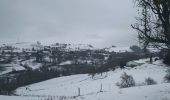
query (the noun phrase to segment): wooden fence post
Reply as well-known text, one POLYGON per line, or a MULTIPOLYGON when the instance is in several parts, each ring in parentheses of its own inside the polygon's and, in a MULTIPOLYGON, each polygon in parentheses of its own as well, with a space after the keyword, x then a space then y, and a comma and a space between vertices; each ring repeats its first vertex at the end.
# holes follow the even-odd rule
POLYGON ((103 92, 103 88, 102 83, 100 87, 100 92, 103 92))
POLYGON ((78 96, 80 96, 80 88, 78 88, 78 96))

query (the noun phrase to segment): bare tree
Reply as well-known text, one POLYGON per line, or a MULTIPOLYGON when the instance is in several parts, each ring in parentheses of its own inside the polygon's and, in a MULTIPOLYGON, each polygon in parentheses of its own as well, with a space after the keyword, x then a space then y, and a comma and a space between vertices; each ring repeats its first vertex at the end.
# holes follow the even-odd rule
POLYGON ((131 25, 133 29, 137 30, 138 34, 139 41, 146 47, 149 45, 151 46, 162 47, 167 49, 167 55, 165 59, 165 62, 169 64, 170 64, 170 0, 135 0, 135 4, 136 4, 138 8, 139 6, 139 10, 138 10, 141 15, 141 17, 137 17, 136 19, 137 21, 138 22, 132 25, 131 25))

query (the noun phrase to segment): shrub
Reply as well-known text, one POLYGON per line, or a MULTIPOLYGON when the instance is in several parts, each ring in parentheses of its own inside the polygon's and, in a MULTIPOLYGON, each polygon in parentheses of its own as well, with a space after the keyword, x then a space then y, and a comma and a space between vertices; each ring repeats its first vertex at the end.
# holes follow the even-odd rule
POLYGON ((145 79, 145 84, 148 85, 153 85, 158 83, 153 79, 149 77, 145 79))
POLYGON ((170 69, 169 69, 165 72, 167 73, 164 78, 166 82, 170 82, 170 69))
POLYGON ((124 72, 121 77, 121 82, 119 84, 119 82, 115 84, 119 87, 122 88, 132 87, 135 86, 135 82, 132 76, 127 74, 127 73, 124 72))

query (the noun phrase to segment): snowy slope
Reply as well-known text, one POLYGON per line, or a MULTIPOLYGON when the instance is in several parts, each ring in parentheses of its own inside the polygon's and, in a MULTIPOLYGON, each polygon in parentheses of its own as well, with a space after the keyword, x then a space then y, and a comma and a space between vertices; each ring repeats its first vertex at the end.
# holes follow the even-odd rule
MULTIPOLYGON (((6 46, 15 48, 14 51, 15 52, 22 52, 22 49, 25 49, 32 50, 33 47, 35 50, 39 50, 44 48, 46 46, 41 44, 42 43, 32 43, 26 42, 23 42, 19 43, 11 43, 0 45, 0 47, 8 47, 6 46)), ((50 47, 54 47, 62 50, 71 51, 87 50, 95 50, 95 49, 92 45, 88 44, 67 44, 61 43, 58 43, 49 45, 50 47)))
POLYGON ((105 49, 106 51, 113 52, 117 52, 121 53, 126 52, 131 52, 133 51, 129 48, 131 47, 120 47, 112 46, 114 47, 106 48, 105 49))
POLYGON ((15 70, 15 71, 19 71, 26 70, 23 66, 21 66, 18 64, 0 64, 1 68, 5 69, 2 71, 0 71, 0 75, 6 74, 15 70))
POLYGON ((36 43, 24 42, 20 42, 22 43, 12 43, 4 44, 0 46, 0 47, 4 48, 2 47, 10 47, 15 48, 14 51, 15 52, 22 52, 23 49, 33 50, 31 49, 34 48, 36 50, 42 49, 44 46, 40 44, 36 43))
MULTIPOLYGON (((105 73, 101 76, 99 75, 95 76, 95 80, 86 74, 75 75, 56 78, 52 79, 42 82, 23 87, 21 87, 16 90, 16 94, 23 96, 32 96, 30 95, 46 96, 50 95, 51 96, 64 96, 68 97, 78 96, 78 88, 80 88, 80 95, 82 95, 78 97, 74 100, 145 100, 143 99, 150 100, 169 100, 170 98, 170 84, 168 83, 164 83, 163 77, 164 77, 166 73, 165 72, 167 68, 161 61, 157 61, 152 64, 146 63, 150 60, 148 59, 142 59, 134 62, 143 63, 142 65, 134 68, 119 69, 105 73), (125 72, 133 76, 137 84, 137 85, 142 83, 143 81, 144 83, 145 78, 150 77, 154 79, 158 84, 157 85, 147 86, 138 86, 130 88, 120 89, 115 85, 116 83, 120 81, 120 76, 121 76, 123 72, 125 72), (102 85, 102 90, 105 92, 99 92, 101 88, 101 83, 102 85)), ((11 99, 7 99, 5 100, 9 100, 11 99)))
POLYGON ((92 45, 86 44, 69 44, 59 43, 55 43, 57 44, 52 44, 51 47, 56 47, 62 50, 70 51, 74 51, 87 50, 95 50, 95 49, 92 45))
POLYGON ((170 84, 161 84, 157 85, 147 86, 136 87, 121 89, 110 92, 106 91, 106 92, 90 94, 82 97, 78 97, 78 99, 76 100, 170 100, 170 84))
POLYGON ((90 93, 82 96, 76 97, 75 99, 70 97, 66 97, 65 99, 59 99, 64 97, 56 96, 52 96, 40 97, 22 96, 6 96, 0 95, 0 100, 170 100, 170 84, 165 83, 163 84, 147 86, 134 87, 130 88, 121 89, 110 92, 109 91, 99 92, 90 93), (53 99, 48 99, 48 98, 52 98, 53 99))
POLYGON ((69 65, 73 63, 74 62, 67 60, 69 61, 62 62, 58 65, 69 65))
POLYGON ((33 69, 37 69, 41 67, 42 65, 42 63, 38 63, 34 60, 36 59, 29 59, 31 60, 26 60, 21 62, 23 66, 24 65, 28 65, 26 66, 29 67, 33 69))
POLYGON ((74 50, 93 50, 94 48, 94 47, 88 44, 70 44, 72 45, 69 45, 68 44, 67 49, 74 50))

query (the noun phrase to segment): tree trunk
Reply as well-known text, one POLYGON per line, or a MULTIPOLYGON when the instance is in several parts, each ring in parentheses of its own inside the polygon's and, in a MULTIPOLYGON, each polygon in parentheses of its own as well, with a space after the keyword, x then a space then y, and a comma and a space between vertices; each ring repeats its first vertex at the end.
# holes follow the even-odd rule
POLYGON ((170 65, 170 48, 168 48, 166 56, 164 60, 164 63, 170 65))

